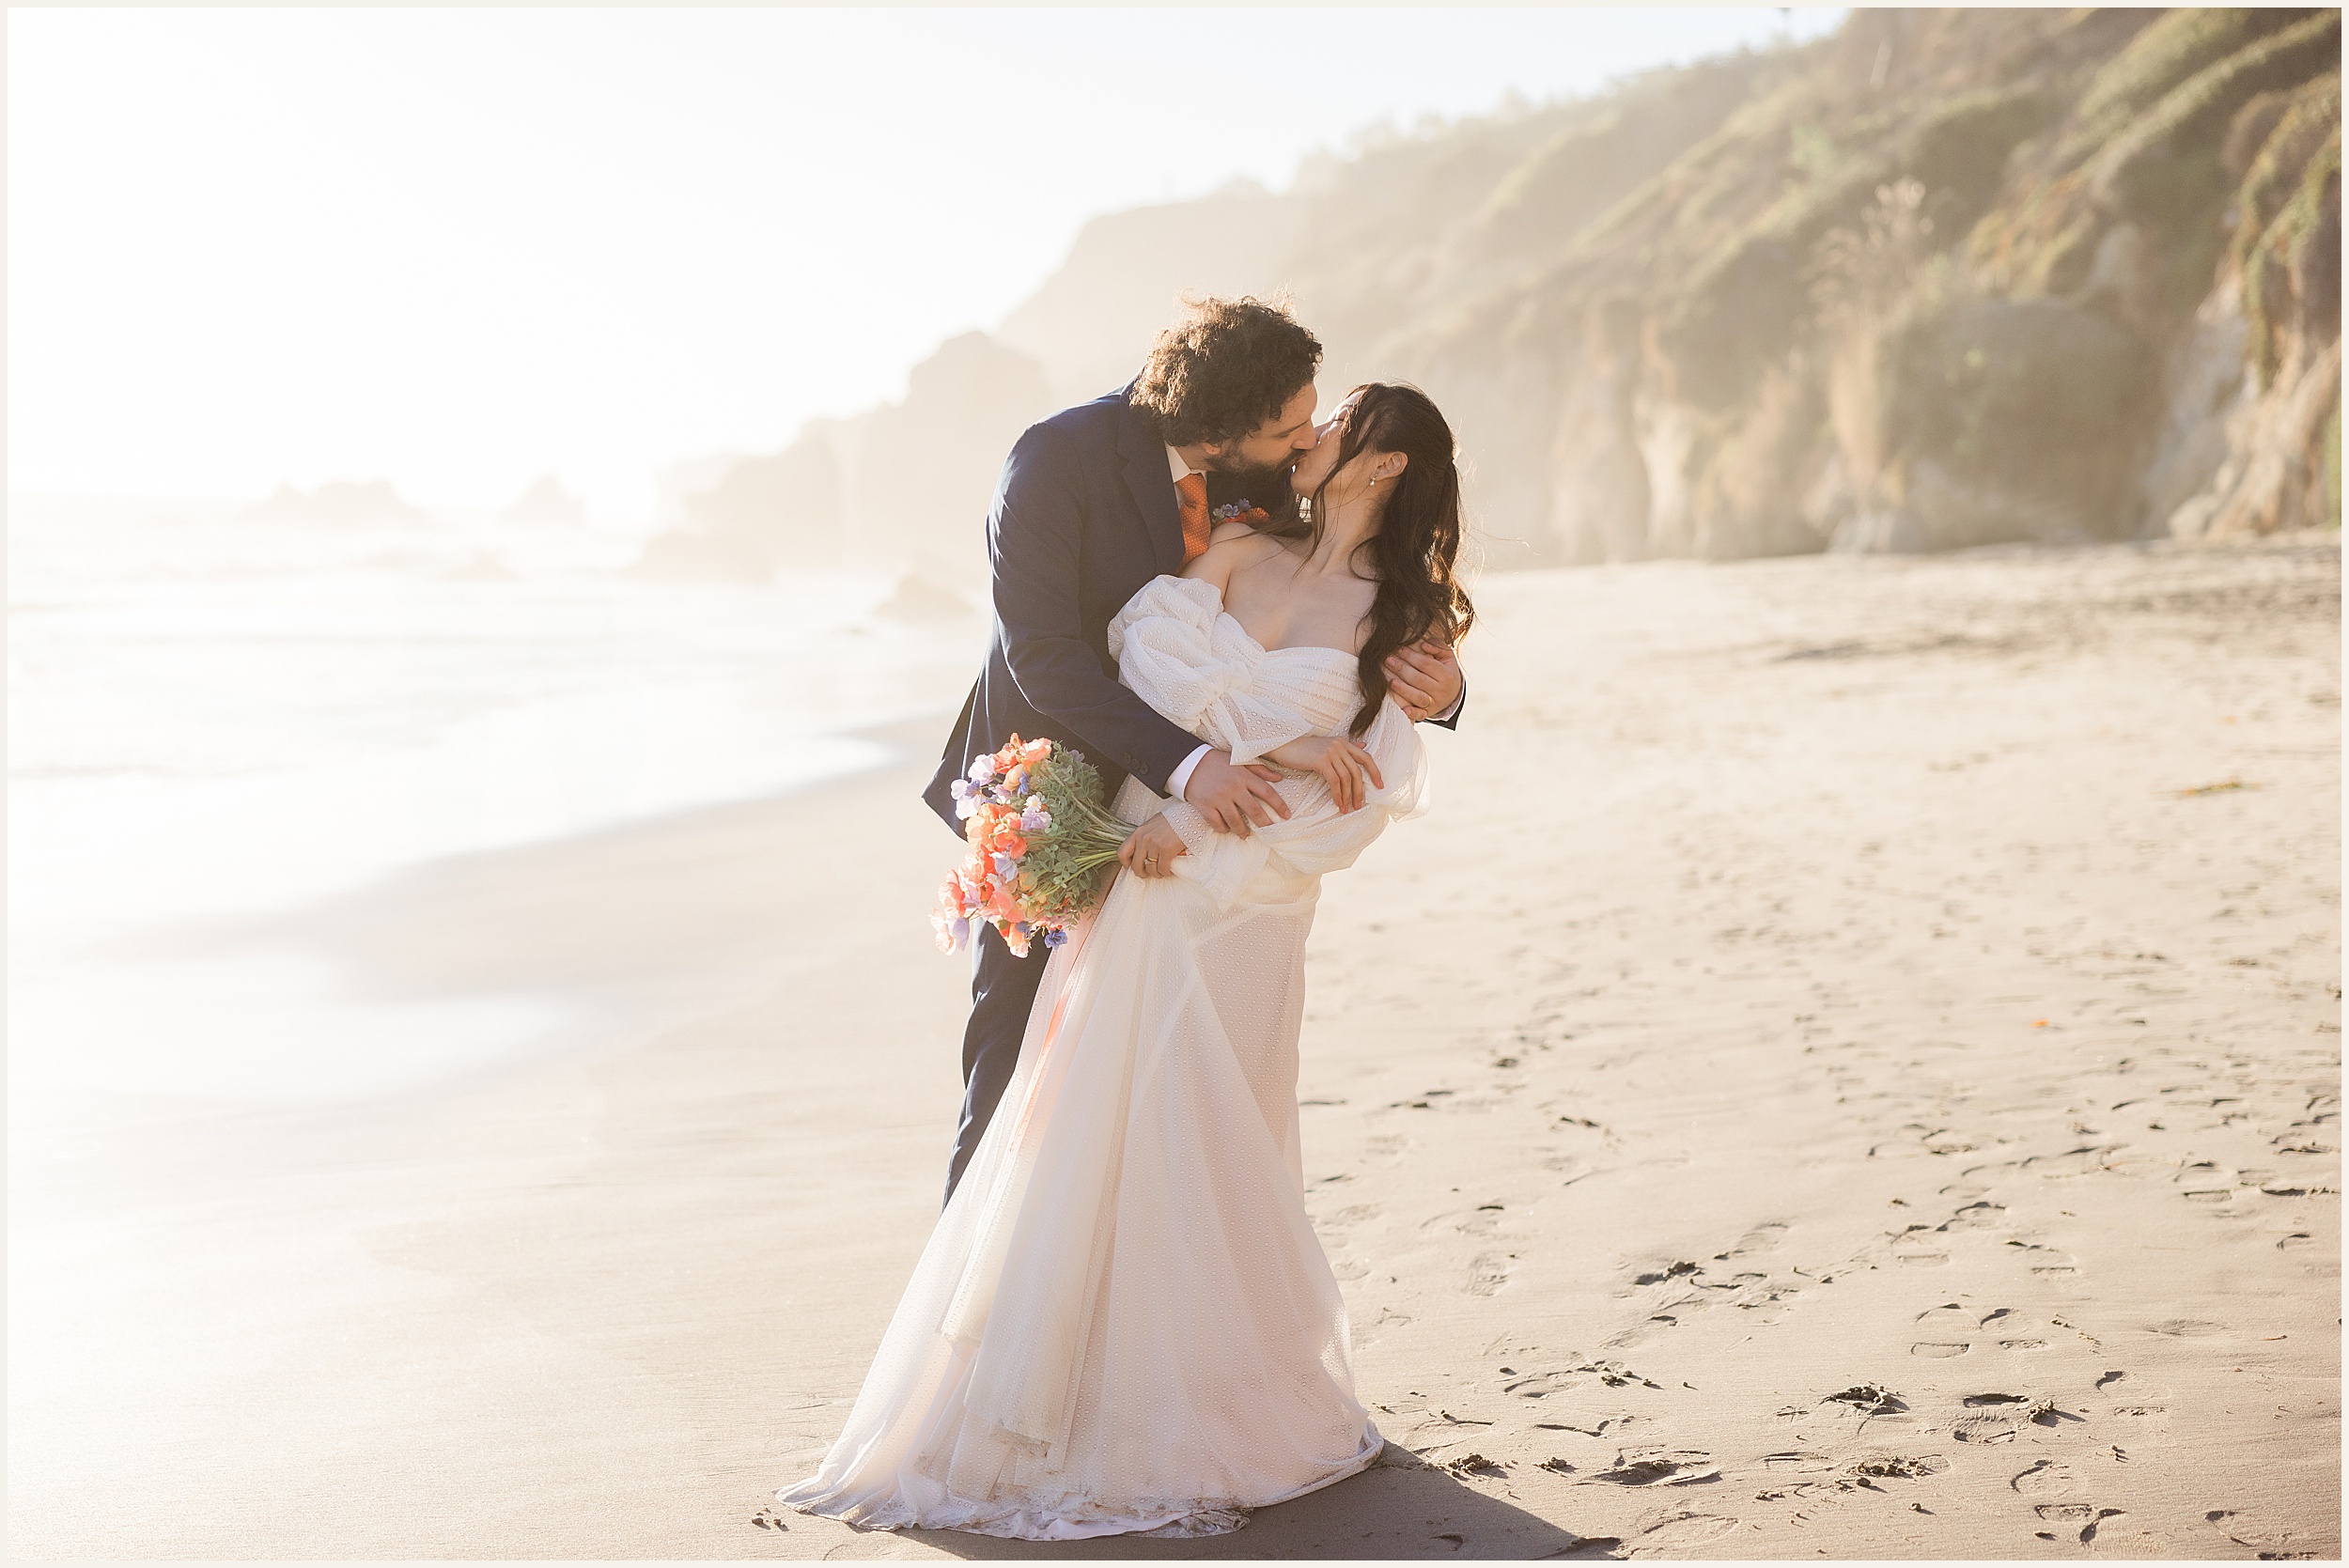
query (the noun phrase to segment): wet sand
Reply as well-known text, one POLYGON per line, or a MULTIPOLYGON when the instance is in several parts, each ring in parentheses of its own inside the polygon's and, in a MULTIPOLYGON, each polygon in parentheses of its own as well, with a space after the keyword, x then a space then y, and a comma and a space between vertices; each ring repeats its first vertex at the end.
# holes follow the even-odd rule
POLYGON ((1309 1199, 1353 1311, 1359 1384, 1392 1446, 1381 1467, 1217 1540, 1034 1546, 946 1534, 864 1533, 767 1508, 834 1435, 933 1215, 954 1107, 966 969, 931 949, 923 911, 954 844, 916 802, 926 733, 901 767, 814 793, 432 866, 295 915, 158 933, 150 952, 330 955, 362 1001, 532 997, 570 1019, 535 1055, 456 1084, 320 1111, 119 1101, 79 1107, 78 1131, 19 1130, 11 1192, 10 1543, 16 1555, 132 1557, 2229 1557, 2339 1556, 2339 543, 2331 536, 2224 548, 2131 547, 1604 568, 1487 580, 1463 730, 1433 737, 1436 803, 1328 886, 1312 950, 1302 1083, 1309 1199))

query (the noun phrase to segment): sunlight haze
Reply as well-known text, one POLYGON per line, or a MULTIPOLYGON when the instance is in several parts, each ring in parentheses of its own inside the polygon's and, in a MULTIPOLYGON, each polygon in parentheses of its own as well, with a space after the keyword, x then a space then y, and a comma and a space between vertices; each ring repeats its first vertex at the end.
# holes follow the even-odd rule
POLYGON ((1087 217, 1253 179, 1278 190, 1315 147, 1342 148, 1361 130, 1586 92, 1628 72, 1831 28, 1837 10, 18 10, 8 18, 9 487, 18 491, 258 498, 281 482, 386 479, 425 505, 498 508, 550 472, 603 515, 646 516, 661 466, 703 453, 775 449, 809 416, 849 413, 901 393, 906 370, 949 334, 991 326, 1050 272, 1087 217))

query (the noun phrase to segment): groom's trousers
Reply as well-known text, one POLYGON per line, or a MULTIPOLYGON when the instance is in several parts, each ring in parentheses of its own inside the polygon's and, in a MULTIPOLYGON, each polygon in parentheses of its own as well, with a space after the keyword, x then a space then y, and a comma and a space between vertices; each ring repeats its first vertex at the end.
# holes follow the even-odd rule
POLYGON ((1017 1065, 1030 1014, 1045 970, 1049 949, 1040 939, 1033 943, 1027 958, 1015 957, 994 925, 983 924, 973 946, 972 1008, 966 1030, 962 1059, 965 1096, 946 1184, 946 1197, 950 1199, 977 1148, 1017 1065))

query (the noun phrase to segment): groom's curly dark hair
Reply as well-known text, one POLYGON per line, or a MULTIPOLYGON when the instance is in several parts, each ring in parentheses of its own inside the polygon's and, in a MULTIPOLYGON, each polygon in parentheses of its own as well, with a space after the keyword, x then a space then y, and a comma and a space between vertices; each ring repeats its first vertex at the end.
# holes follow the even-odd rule
POLYGON ((1284 303, 1267 303, 1249 296, 1234 300, 1185 297, 1185 318, 1159 334, 1128 398, 1145 416, 1162 442, 1171 446, 1222 442, 1247 436, 1276 416, 1295 395, 1313 380, 1323 353, 1318 340, 1293 318, 1284 303))

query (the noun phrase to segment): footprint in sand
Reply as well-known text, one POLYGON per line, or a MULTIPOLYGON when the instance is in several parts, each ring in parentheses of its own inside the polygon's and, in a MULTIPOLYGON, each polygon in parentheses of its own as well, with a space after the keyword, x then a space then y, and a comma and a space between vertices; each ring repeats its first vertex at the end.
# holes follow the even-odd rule
POLYGON ((1638 1557, 1678 1557, 1738 1529, 1740 1522, 1730 1517, 1692 1513, 1681 1513, 1668 1516, 1646 1528, 1624 1548, 1638 1557))
POLYGON ((1480 1237, 1493 1235, 1501 1222, 1501 1213, 1497 1205, 1466 1212, 1454 1211, 1438 1215, 1423 1223, 1421 1228, 1427 1232, 1440 1228, 1449 1229, 1462 1234, 1480 1237))
POLYGON ((1846 1467, 1845 1476, 1857 1480, 1890 1479, 1912 1479, 1941 1473, 1949 1468, 1947 1458, 1937 1454, 1878 1453, 1858 1459, 1846 1467))
POLYGON ((2065 1504, 2041 1504, 2034 1509, 2035 1515, 2042 1521, 2077 1529, 2077 1539, 2083 1545, 2092 1543, 2105 1520, 2123 1515, 2123 1511, 2080 1503, 2065 1504))
POLYGON ((2295 1547, 2295 1532, 2288 1529, 2277 1529, 2263 1526, 2233 1510, 2211 1510, 2203 1517, 2235 1544, 2256 1551, 2262 1560, 2310 1560, 2325 1555, 2338 1557, 2337 1551, 2328 1554, 2295 1547))
POLYGON ((1503 1385, 1503 1392, 1521 1398, 1539 1399, 1571 1386, 1575 1373, 1562 1371, 1552 1371, 1517 1376, 1503 1385))
POLYGON ((1676 1486, 1714 1483, 1720 1479, 1719 1469, 1709 1463, 1709 1455, 1697 1451, 1677 1451, 1629 1460, 1619 1454, 1615 1466, 1595 1473, 1591 1480, 1625 1486, 1676 1486))
POLYGON ((1471 1265, 1471 1273, 1465 1288, 1468 1294, 1483 1296, 1495 1296, 1508 1281, 1512 1274, 1511 1260, 1504 1254, 1486 1253, 1478 1256, 1471 1265))
POLYGON ((2006 1211, 2003 1205, 1983 1202, 1977 1202, 1959 1209, 1937 1229, 1943 1231, 1990 1228, 2000 1222, 2006 1211))
POLYGON ((1954 1440, 1977 1446, 1998 1445, 2014 1441, 2019 1433, 2018 1418, 2003 1413, 1982 1412, 1957 1418, 1950 1423, 1950 1435, 1954 1440))
POLYGON ((2052 1250, 2035 1243, 2011 1238, 2005 1244, 2007 1248, 2020 1254, 2032 1275, 2045 1279, 2061 1279, 2077 1275, 2077 1259, 2071 1254, 2052 1250))
POLYGON ((1762 1253, 1773 1250, 1782 1244, 1789 1228, 1786 1222, 1766 1221, 1751 1228, 1730 1249, 1715 1255, 1715 1261, 1725 1261, 1738 1257, 1762 1253))
POLYGON ((2220 1336, 2229 1332, 2228 1326, 2204 1320, 2172 1319, 2149 1326, 2148 1331, 2159 1335, 2177 1338, 2203 1338, 2220 1336))
POLYGON ((2077 1492, 2080 1487, 2069 1466, 2059 1461, 2042 1459, 2010 1479, 2011 1489, 2024 1496, 2052 1497, 2077 1492))
POLYGON ((2105 1521, 2123 1515, 2123 1511, 2110 1508, 2100 1508, 2095 1511, 2095 1515, 2081 1528, 2077 1538, 2082 1545, 2088 1545, 2095 1539, 2105 1521))
POLYGON ((1962 1343, 1936 1342, 1922 1342, 1910 1344, 1910 1352, 1912 1356, 1933 1358, 1952 1358, 1967 1354, 1970 1346, 1962 1343))
MULTIPOLYGON (((1975 1326, 1982 1329, 2012 1332, 2022 1327, 2023 1321, 2011 1309, 1999 1308, 1983 1315, 1975 1326)), ((2016 1337, 1998 1340, 1999 1348, 2009 1351, 2025 1352, 2045 1349, 2047 1342, 2033 1338, 2016 1337)))
POLYGON ((1906 1266, 1923 1267, 1936 1267, 1945 1265, 1949 1261, 1949 1254, 1941 1251, 1909 1250, 1893 1253, 1895 1261, 1906 1266))
POLYGON ((1961 1330, 1974 1327, 1973 1312, 1960 1303, 1951 1302, 1925 1310, 1917 1314, 1915 1321, 1921 1325, 1961 1330))

